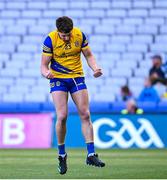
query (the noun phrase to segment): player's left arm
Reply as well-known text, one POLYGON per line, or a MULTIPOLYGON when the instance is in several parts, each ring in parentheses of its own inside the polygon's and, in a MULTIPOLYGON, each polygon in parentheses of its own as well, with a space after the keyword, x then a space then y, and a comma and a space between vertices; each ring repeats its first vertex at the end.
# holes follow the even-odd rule
POLYGON ((82 42, 81 49, 82 47, 82 52, 87 61, 88 64, 91 69, 93 70, 94 74, 93 73, 94 77, 98 77, 102 75, 102 71, 101 69, 97 64, 94 56, 89 46, 88 45, 88 41, 84 33, 82 32, 83 41, 82 42))
POLYGON ((95 58, 90 48, 88 47, 84 48, 83 47, 82 52, 83 54, 86 59, 89 66, 93 71, 95 73, 93 74, 95 78, 96 76, 96 78, 102 75, 103 73, 102 74, 102 69, 100 68, 96 62, 95 58))

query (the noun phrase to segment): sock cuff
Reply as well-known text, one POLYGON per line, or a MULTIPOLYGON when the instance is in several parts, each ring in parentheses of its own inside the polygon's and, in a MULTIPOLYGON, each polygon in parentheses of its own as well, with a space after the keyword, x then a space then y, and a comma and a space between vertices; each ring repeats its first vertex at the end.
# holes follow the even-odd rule
POLYGON ((90 144, 95 142, 94 141, 87 141, 86 144, 90 144))
POLYGON ((65 145, 65 143, 61 143, 63 144, 58 144, 58 146, 65 145))

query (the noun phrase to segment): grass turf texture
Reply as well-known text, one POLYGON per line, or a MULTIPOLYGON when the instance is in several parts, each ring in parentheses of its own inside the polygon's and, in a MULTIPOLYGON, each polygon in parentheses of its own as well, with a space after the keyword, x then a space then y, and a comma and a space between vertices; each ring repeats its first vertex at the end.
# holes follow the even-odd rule
POLYGON ((159 149, 145 150, 134 149, 124 150, 97 150, 100 157, 107 165, 103 168, 98 168, 90 166, 85 165, 86 151, 82 149, 67 149, 68 155, 68 170, 67 174, 63 175, 59 175, 57 168, 57 154, 56 149, 40 150, 4 149, 0 149, 0 179, 15 179, 66 179, 108 179, 112 178, 129 179, 134 178, 132 179, 145 178, 150 179, 167 178, 167 150, 157 150, 159 149))

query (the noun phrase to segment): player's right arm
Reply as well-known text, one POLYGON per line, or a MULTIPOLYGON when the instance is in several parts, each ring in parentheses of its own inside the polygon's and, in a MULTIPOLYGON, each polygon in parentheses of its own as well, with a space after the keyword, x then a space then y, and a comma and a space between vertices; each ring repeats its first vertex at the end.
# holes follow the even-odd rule
POLYGON ((45 40, 43 46, 43 50, 41 62, 41 73, 45 78, 49 79, 54 78, 54 77, 51 72, 49 68, 49 64, 52 58, 53 54, 52 50, 53 52, 52 43, 50 37, 48 36, 45 40))
POLYGON ((51 72, 49 68, 49 64, 52 58, 52 57, 47 56, 43 54, 42 53, 41 67, 41 73, 45 78, 49 79, 54 78, 54 77, 51 72))

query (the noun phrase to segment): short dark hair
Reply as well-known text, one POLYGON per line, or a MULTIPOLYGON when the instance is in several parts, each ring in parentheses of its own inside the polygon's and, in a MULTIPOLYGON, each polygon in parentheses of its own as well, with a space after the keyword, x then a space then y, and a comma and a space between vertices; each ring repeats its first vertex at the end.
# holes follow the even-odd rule
POLYGON ((162 57, 159 55, 156 55, 152 56, 152 59, 160 59, 158 60, 162 61, 162 57))
POLYGON ((66 16, 61 16, 63 17, 59 17, 56 21, 56 26, 58 31, 64 33, 69 33, 73 28, 73 23, 72 19, 66 16))

